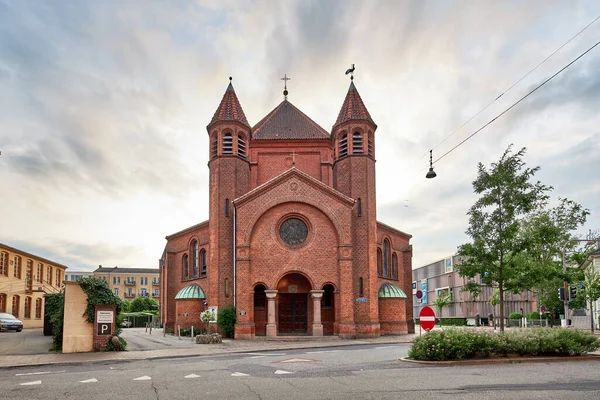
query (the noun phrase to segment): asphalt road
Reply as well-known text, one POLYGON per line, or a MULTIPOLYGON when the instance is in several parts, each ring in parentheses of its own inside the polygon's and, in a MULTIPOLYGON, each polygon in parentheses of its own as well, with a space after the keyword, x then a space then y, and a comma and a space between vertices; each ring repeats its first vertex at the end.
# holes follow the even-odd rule
POLYGON ((527 363, 442 367, 399 361, 397 357, 406 356, 409 345, 397 344, 393 345, 372 345, 240 354, 229 354, 197 357, 128 362, 109 362, 22 368, 0 369, 0 399, 83 399, 90 400, 111 398, 124 399, 284 399, 288 400, 333 399, 437 399, 450 396, 454 399, 596 399, 600 398, 600 364, 596 361, 548 363, 527 363))
MULTIPOLYGON (((32 329, 25 329, 21 332, 11 331, 4 331, 0 332, 0 355, 20 355, 45 354, 49 352, 52 345, 52 336, 43 336, 43 328, 36 328, 32 329)), ((0 393, 0 400, 2 397, 2 393, 0 393)))

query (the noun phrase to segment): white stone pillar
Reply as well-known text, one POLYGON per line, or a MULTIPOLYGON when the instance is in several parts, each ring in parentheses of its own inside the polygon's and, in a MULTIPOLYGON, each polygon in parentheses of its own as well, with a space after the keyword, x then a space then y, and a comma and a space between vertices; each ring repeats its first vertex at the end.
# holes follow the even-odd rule
POLYGON ((268 304, 268 319, 266 329, 266 333, 267 337, 277 337, 277 326, 275 316, 275 304, 276 296, 279 290, 272 289, 270 290, 265 290, 265 292, 268 304))
POLYGON ((323 296, 324 290, 311 290, 310 293, 313 300, 313 315, 312 336, 323 336, 323 326, 321 322, 321 301, 323 296))

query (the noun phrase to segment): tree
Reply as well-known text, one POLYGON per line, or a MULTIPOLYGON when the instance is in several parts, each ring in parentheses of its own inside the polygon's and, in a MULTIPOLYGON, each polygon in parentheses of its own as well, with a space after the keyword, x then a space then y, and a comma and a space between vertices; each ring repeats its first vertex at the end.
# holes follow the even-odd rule
POLYGON ((146 297, 136 297, 131 303, 130 308, 130 312, 135 312, 150 311, 155 312, 158 308, 158 303, 156 300, 146 297))
POLYGON ((443 307, 447 305, 449 305, 453 303, 452 296, 448 293, 444 294, 442 294, 437 297, 433 302, 434 305, 438 308, 439 312, 440 322, 440 327, 442 324, 442 319, 441 321, 443 307))
POLYGON ((513 154, 510 145, 497 163, 492 163, 489 170, 480 162, 478 166, 478 175, 473 184, 474 193, 480 196, 468 212, 469 224, 466 234, 472 238, 472 242, 459 246, 459 255, 464 257, 463 263, 457 266, 458 273, 472 282, 475 277, 479 275, 482 283, 497 288, 499 293, 500 315, 500 330, 504 331, 504 298, 505 292, 519 293, 526 288, 527 281, 521 279, 526 273, 520 256, 527 250, 527 242, 519 233, 521 220, 532 212, 545 205, 548 199, 546 192, 553 189, 538 182, 534 183, 530 181, 540 167, 527 168, 522 159, 526 151, 525 147, 513 154))
POLYGON ((590 308, 591 318, 591 329, 594 333, 593 307, 593 303, 599 299, 600 299, 600 276, 592 264, 584 271, 584 279, 577 291, 577 295, 575 300, 570 302, 573 308, 584 308, 587 304, 590 308))

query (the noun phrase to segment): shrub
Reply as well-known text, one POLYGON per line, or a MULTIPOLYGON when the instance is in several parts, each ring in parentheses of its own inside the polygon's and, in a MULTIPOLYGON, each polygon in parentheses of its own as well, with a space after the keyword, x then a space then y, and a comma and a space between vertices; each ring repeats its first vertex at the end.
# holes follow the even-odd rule
MULTIPOLYGON (((531 312, 529 312, 526 317, 527 317, 528 320, 540 320, 540 316, 539 312, 533 311, 531 312)), ((542 319, 546 319, 548 315, 543 313, 542 315, 542 319)))
POLYGON ((215 321, 215 315, 212 311, 208 310, 204 310, 200 315, 200 320, 203 322, 207 323, 211 321, 215 321))
POLYGON ((443 326, 466 326, 467 324, 467 319, 465 318, 441 318, 439 323, 443 326))
POLYGON ((521 313, 515 312, 511 312, 513 313, 510 313, 508 318, 511 319, 521 319, 523 317, 521 313))
POLYGON ((421 360, 457 360, 476 357, 505 356, 509 354, 528 355, 558 355, 562 356, 583 354, 594 351, 600 348, 600 340, 590 333, 576 329, 548 328, 540 328, 496 333, 466 329, 453 329, 437 331, 432 331, 414 340, 409 353, 410 358, 421 360))
POLYGON ((234 336, 234 331, 236 320, 236 313, 235 309, 233 305, 225 306, 218 310, 218 314, 217 321, 218 325, 223 333, 224 337, 230 338, 234 336))
POLYGON ((62 293, 46 294, 45 297, 46 311, 53 326, 53 331, 52 335, 53 339, 53 344, 51 350, 56 351, 62 350, 63 331, 64 319, 64 292, 60 292, 62 293))

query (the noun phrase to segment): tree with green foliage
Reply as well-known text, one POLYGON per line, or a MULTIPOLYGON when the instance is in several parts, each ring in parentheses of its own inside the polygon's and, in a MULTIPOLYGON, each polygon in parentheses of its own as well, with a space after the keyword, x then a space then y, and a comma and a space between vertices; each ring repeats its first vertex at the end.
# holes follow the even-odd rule
POLYGON ((442 315, 443 307, 444 307, 453 303, 452 296, 448 293, 444 294, 442 294, 437 297, 433 302, 434 305, 438 308, 440 320, 440 327, 442 324, 442 315))
POLYGON ((236 320, 236 311, 233 305, 222 306, 218 311, 217 316, 217 323, 224 335, 224 337, 233 337, 236 320))
POLYGON ((545 193, 553 188, 531 180, 540 167, 528 168, 523 160, 526 149, 522 149, 516 153, 511 153, 512 144, 504 153, 498 162, 492 163, 489 170, 480 161, 476 180, 472 182, 474 191, 479 197, 467 214, 470 218, 466 234, 472 238, 472 242, 459 246, 459 255, 464 257, 463 263, 457 266, 458 273, 473 283, 476 276, 480 276, 482 283, 498 289, 499 294, 500 316, 500 330, 504 331, 504 300, 505 292, 518 293, 525 289, 528 282, 522 279, 526 272, 520 257, 527 248, 527 241, 518 233, 522 219, 546 204, 548 197, 545 193))
POLYGON ((147 297, 136 297, 131 303, 130 308, 130 312, 151 312, 156 313, 159 307, 159 303, 155 300, 147 297))
POLYGON ((121 312, 126 313, 130 312, 131 304, 131 302, 127 300, 121 300, 121 312))

